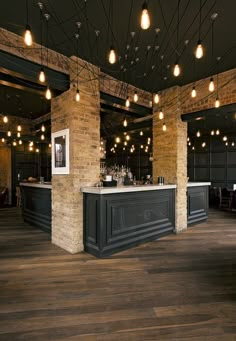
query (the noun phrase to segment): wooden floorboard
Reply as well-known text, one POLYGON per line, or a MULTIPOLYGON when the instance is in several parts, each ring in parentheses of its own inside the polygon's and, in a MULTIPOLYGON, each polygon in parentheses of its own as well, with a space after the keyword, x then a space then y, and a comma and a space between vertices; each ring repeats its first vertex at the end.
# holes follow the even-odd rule
POLYGON ((20 210, 13 208, 2 208, 0 215, 0 340, 31 340, 108 341, 178 340, 191 341, 236 341, 236 213, 211 210, 208 222, 189 228, 186 232, 176 235, 170 235, 156 241, 147 243, 104 259, 98 259, 86 253, 72 255, 50 243, 50 235, 23 222, 20 210))

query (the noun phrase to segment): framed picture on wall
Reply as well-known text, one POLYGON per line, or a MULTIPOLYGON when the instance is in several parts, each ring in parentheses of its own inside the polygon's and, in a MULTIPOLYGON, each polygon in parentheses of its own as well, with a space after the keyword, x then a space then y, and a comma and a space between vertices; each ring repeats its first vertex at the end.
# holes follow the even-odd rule
POLYGON ((65 129, 54 133, 52 133, 52 174, 69 174, 70 167, 69 166, 69 129, 65 129))

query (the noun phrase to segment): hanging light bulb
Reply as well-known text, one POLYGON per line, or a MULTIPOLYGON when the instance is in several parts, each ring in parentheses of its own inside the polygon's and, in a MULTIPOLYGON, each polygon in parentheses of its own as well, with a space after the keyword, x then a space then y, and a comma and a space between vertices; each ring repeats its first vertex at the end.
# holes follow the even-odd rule
POLYGON ((51 91, 49 87, 47 87, 46 94, 45 95, 46 99, 50 100, 52 97, 51 91))
POLYGON ((110 64, 112 64, 116 63, 116 58, 117 60, 116 53, 113 46, 111 46, 109 52, 108 59, 110 64))
POLYGON ((51 148, 51 143, 49 143, 48 147, 51 148))
POLYGON ((127 141, 124 141, 124 145, 127 146, 127 141))
POLYGON ((29 148, 29 151, 33 151, 33 147, 31 145, 29 148))
POLYGON ((18 125, 17 127, 17 131, 21 132, 20 131, 22 130, 21 125, 18 125))
POLYGON ((227 143, 226 141, 225 146, 228 146, 228 142, 227 143))
POLYGON ((164 123, 163 122, 162 130, 165 131, 167 130, 166 124, 164 123))
POLYGON ((5 115, 3 118, 3 122, 6 123, 8 123, 8 117, 5 115))
POLYGON ((201 40, 198 40, 197 45, 196 51, 195 52, 195 56, 197 59, 201 59, 203 56, 203 49, 202 45, 201 40))
POLYGON ((137 91, 135 91, 134 96, 134 102, 137 102, 138 100, 138 96, 137 91))
POLYGON ((44 134, 41 134, 41 140, 45 140, 45 138, 44 134))
POLYGON ((43 68, 41 68, 39 75, 39 80, 42 84, 43 83, 47 80, 46 79, 45 73, 43 68))
POLYGON ((218 97, 217 96, 215 103, 215 108, 219 108, 220 106, 220 102, 218 97))
POLYGON ((180 74, 180 68, 178 63, 176 62, 175 66, 174 67, 173 75, 176 77, 178 77, 180 74))
POLYGON ((223 141, 227 141, 227 136, 224 136, 223 139, 223 141))
POLYGON ((159 103, 160 97, 159 99, 159 95, 157 92, 154 96, 154 103, 157 104, 159 103))
POLYGON ((195 150, 195 147, 193 145, 192 150, 195 150))
POLYGON ((125 104, 126 107, 129 107, 130 105, 129 97, 127 96, 125 104))
POLYGON ((148 11, 147 3, 145 0, 142 6, 141 23, 141 28, 145 30, 149 28, 150 26, 150 19, 148 11))
POLYGON ((20 132, 17 132, 17 137, 20 138, 21 134, 20 132))
POLYGON ((218 128, 216 131, 216 135, 220 135, 220 130, 218 128))
POLYGON ((235 146, 234 140, 231 144, 231 146, 235 147, 233 146, 235 146))
POLYGON ((126 140, 129 141, 130 140, 130 136, 128 135, 126 135, 126 140))
POLYGON ((203 142, 202 145, 203 149, 206 145, 206 142, 203 142))
POLYGON ((215 87, 213 78, 210 79, 209 87, 209 91, 212 92, 215 90, 215 87))
POLYGON ((16 141, 13 141, 13 146, 16 146, 17 145, 16 141))
POLYGON ((128 123, 126 119, 124 119, 123 124, 124 127, 127 127, 128 123))
POLYGON ((78 89, 77 89, 75 98, 76 102, 79 102, 80 100, 80 93, 78 89))
POLYGON ((36 148, 35 152, 36 150, 36 153, 39 153, 39 148, 36 148))
POLYGON ((140 131, 140 136, 143 136, 143 131, 140 131))
POLYGON ((197 95, 195 86, 193 86, 191 93, 191 97, 193 98, 197 97, 195 96, 197 95))
POLYGON ((30 26, 28 25, 26 25, 24 37, 24 41, 27 46, 31 46, 33 41, 32 39, 32 35, 30 26))
POLYGON ((198 130, 196 134, 197 137, 200 137, 201 135, 200 131, 198 130))
POLYGON ((34 144, 34 142, 32 140, 30 143, 29 141, 29 145, 31 148, 34 144))
POLYGON ((0 140, 4 143, 5 142, 5 138, 3 138, 0 140))
POLYGON ((213 135, 214 137, 215 132, 213 129, 211 132, 212 137, 213 135))
POLYGON ((45 124, 42 124, 41 129, 42 132, 45 132, 46 130, 45 126, 43 125, 45 124))
POLYGON ((22 140, 20 140, 18 141, 19 145, 22 145, 22 140))
POLYGON ((161 121, 164 117, 164 114, 161 108, 159 114, 159 118, 161 121))
POLYGON ((121 139, 120 141, 120 137, 116 137, 115 141, 117 142, 115 143, 120 143, 121 139))
POLYGON ((11 135, 11 131, 8 131, 7 134, 8 137, 12 136, 11 135))

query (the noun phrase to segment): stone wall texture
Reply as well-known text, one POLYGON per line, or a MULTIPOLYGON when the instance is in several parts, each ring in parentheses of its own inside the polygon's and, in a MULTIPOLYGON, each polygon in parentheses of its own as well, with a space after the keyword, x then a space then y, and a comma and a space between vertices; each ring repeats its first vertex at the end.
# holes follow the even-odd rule
POLYGON ((69 128, 70 140, 70 175, 52 175, 52 242, 72 253, 83 251, 83 196, 81 192, 81 187, 92 185, 99 181, 100 169, 100 105, 99 84, 98 80, 94 80, 93 73, 98 73, 99 69, 89 64, 82 70, 80 70, 79 81, 79 86, 81 97, 80 103, 75 101, 76 85, 76 58, 73 58, 71 62, 71 69, 73 73, 70 77, 75 80, 73 81, 70 90, 57 97, 52 100, 51 116, 52 124, 52 133, 64 129, 69 128))

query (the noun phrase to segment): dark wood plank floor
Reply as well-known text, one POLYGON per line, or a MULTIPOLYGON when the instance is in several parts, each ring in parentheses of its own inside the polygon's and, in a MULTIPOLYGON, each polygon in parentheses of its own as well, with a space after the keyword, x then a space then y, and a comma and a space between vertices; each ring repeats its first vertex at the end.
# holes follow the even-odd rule
POLYGON ((84 253, 75 255, 71 255, 51 244, 47 234, 22 222, 20 212, 15 209, 0 209, 0 340, 82 340, 86 341, 141 340, 208 340, 236 340, 236 215, 228 212, 211 212, 208 222, 191 228, 187 232, 177 235, 171 235, 154 242, 151 242, 102 260, 84 253))

